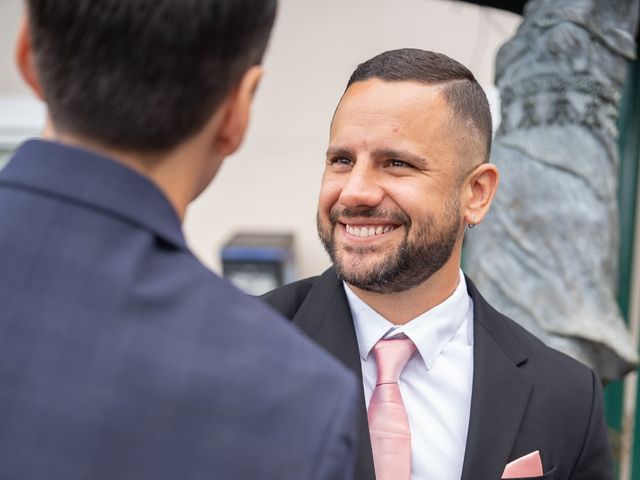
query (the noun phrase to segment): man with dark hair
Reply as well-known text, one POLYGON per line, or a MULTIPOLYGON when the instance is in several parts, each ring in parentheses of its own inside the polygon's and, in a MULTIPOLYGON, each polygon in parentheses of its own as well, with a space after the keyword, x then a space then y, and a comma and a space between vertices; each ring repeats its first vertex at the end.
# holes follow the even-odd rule
POLYGON ((201 265, 187 248, 180 226, 187 205, 210 183, 224 158, 238 148, 246 130, 252 98, 261 74, 260 62, 275 17, 276 0, 29 0, 18 40, 17 61, 24 78, 49 106, 46 139, 24 143, 0 174, 0 425, 0 478, 17 480, 272 479, 337 479, 351 477, 356 438, 356 383, 351 373, 260 302, 241 293, 201 265))
POLYGON ((611 455, 603 416, 601 386, 592 370, 551 349, 490 306, 460 269, 462 243, 466 225, 473 227, 485 218, 498 184, 498 169, 488 162, 491 139, 491 119, 487 98, 471 73, 464 66, 442 54, 411 49, 384 52, 356 68, 333 116, 317 215, 318 233, 334 265, 322 275, 285 286, 266 295, 265 299, 301 329, 359 375, 363 386, 360 415, 360 449, 354 478, 386 480, 433 479, 493 480, 500 478, 529 478, 591 480, 613 479, 611 455))

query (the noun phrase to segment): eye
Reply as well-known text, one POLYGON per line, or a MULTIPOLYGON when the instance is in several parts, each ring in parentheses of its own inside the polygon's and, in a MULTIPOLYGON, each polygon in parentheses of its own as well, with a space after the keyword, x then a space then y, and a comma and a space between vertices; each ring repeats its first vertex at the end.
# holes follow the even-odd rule
POLYGON ((388 165, 392 167, 397 167, 402 168, 402 167, 406 168, 410 168, 413 166, 408 163, 404 161, 396 159, 393 159, 389 160, 388 165))
POLYGON ((351 159, 350 159, 346 157, 338 156, 336 157, 332 157, 328 159, 327 163, 331 165, 338 166, 349 166, 353 163, 351 159))

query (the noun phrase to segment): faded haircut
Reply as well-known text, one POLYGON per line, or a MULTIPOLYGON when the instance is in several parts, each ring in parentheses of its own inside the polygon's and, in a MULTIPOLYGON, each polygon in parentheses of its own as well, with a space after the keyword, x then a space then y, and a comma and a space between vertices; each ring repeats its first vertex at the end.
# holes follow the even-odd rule
POLYGON ((384 52, 357 66, 347 84, 347 89, 355 83, 371 79, 378 79, 391 82, 412 81, 432 85, 442 84, 443 96, 453 112, 456 119, 463 125, 471 125, 478 135, 484 149, 483 161, 488 163, 490 154, 492 133, 492 123, 489 105, 486 95, 470 70, 460 63, 441 53, 417 49, 405 48, 384 52))

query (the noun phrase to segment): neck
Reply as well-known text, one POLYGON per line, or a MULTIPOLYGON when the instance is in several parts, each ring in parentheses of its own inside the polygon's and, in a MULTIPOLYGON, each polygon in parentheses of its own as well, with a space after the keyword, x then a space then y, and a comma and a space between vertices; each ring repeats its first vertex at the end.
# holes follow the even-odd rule
POLYGON ((206 158, 206 154, 201 147, 201 142, 187 142, 167 152, 148 154, 130 152, 102 145, 96 142, 73 135, 57 132, 49 125, 42 134, 44 138, 68 145, 75 146, 91 150, 106 156, 128 167, 151 180, 164 194, 175 210, 182 222, 189 204, 206 186, 201 179, 206 176, 202 167, 198 168, 198 159, 206 158))
POLYGON ((460 252, 455 250, 451 258, 443 267, 422 283, 417 286, 405 291, 389 293, 381 293, 368 291, 349 285, 350 289, 363 301, 390 322, 396 325, 403 325, 438 305, 451 296, 457 287, 459 282, 460 252))

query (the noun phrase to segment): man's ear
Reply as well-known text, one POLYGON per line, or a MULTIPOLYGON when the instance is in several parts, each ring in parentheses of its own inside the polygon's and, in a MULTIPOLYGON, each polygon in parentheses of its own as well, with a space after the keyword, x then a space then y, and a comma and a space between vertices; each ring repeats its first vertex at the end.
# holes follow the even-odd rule
POLYGON ((15 54, 16 62, 19 70, 24 80, 28 84, 39 99, 44 100, 42 89, 39 81, 35 64, 35 58, 32 46, 32 42, 30 29, 28 12, 25 8, 21 21, 18 32, 15 54))
POLYGON ((245 72, 240 81, 231 92, 228 97, 223 103, 224 112, 217 133, 215 140, 215 150, 223 156, 227 156, 233 153, 238 149, 242 142, 249 123, 252 101, 262 74, 262 68, 259 66, 253 66, 245 72))
POLYGON ((465 195, 465 203, 463 211, 464 215, 465 223, 472 225, 480 224, 488 211, 498 186, 499 180, 499 171, 495 165, 488 163, 483 163, 473 170, 465 181, 464 187, 465 195))

